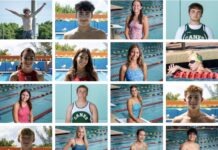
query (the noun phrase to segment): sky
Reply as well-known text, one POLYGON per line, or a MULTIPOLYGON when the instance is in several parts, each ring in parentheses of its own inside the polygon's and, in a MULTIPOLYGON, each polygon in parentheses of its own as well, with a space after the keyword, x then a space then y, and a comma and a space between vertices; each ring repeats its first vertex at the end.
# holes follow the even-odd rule
MULTIPOLYGON (((95 11, 100 10, 104 12, 106 11, 104 10, 108 10, 108 0, 89 0, 93 5, 94 3, 95 9, 95 11)), ((56 2, 57 2, 63 6, 68 5, 72 6, 74 8, 76 3, 80 2, 82 0, 66 0, 68 1, 64 0, 66 1, 60 0, 56 0, 56 2)))
POLYGON ((96 48, 100 50, 104 50, 106 48, 105 43, 101 42, 84 42, 76 41, 76 43, 65 41, 59 41, 58 43, 62 45, 66 44, 71 45, 77 45, 76 49, 85 48, 89 48, 91 50, 96 48))
MULTIPOLYGON (((211 97, 209 92, 206 87, 205 84, 198 84, 200 83, 196 84, 190 83, 189 84, 185 83, 186 84, 182 83, 179 83, 178 85, 178 81, 177 83, 173 83, 167 84, 165 85, 166 91, 165 89, 166 93, 171 92, 174 94, 179 93, 180 95, 180 97, 179 97, 181 100, 184 99, 184 90, 190 85, 196 85, 202 88, 203 88, 203 98, 209 98, 211 97)), ((211 86, 214 84, 208 84, 207 85, 211 86)))
POLYGON ((33 49, 35 51, 34 47, 31 47, 33 46, 29 43, 31 42, 26 42, 18 41, 20 42, 15 41, 17 42, 13 41, 3 41, 5 42, 0 42, 0 49, 8 49, 9 51, 8 53, 12 55, 20 55, 21 51, 26 48, 28 48, 28 47, 33 49))
MULTIPOLYGON (((14 144, 18 146, 20 146, 20 144, 17 140, 17 136, 22 128, 29 128, 34 131, 38 130, 36 131, 39 131, 40 133, 44 133, 43 126, 24 126, 26 127, 20 126, 1 126, 0 131, 1 135, 0 133, 0 139, 5 138, 8 140, 14 140, 14 144)), ((34 144, 38 145, 42 144, 42 141, 41 140, 36 133, 36 132, 35 133, 35 140, 34 144)))
MULTIPOLYGON (((5 8, 13 10, 19 13, 23 13, 23 9, 26 8, 32 9, 31 8, 31 0, 0 0, 0 23, 5 23, 14 22, 20 25, 22 25, 22 19, 7 11, 5 8)), ((53 0, 36 0, 36 9, 37 9, 45 2, 46 4, 44 8, 38 13, 37 18, 37 23, 41 23, 50 20, 48 21, 52 21, 52 5, 51 1, 53 0)))

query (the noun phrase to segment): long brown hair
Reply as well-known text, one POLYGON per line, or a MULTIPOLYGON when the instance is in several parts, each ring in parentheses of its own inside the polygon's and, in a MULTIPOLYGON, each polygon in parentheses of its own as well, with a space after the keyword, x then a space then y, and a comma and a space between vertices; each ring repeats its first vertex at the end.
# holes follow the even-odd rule
POLYGON ((31 94, 29 90, 28 89, 24 89, 20 92, 19 103, 20 107, 22 107, 22 95, 25 91, 26 92, 29 94, 29 99, 27 100, 27 104, 30 110, 32 110, 31 96, 31 94))
POLYGON ((139 2, 142 8, 141 8, 138 18, 139 24, 142 24, 142 20, 143 16, 142 9, 143 11, 142 2, 139 0, 133 0, 132 5, 130 18, 128 23, 128 27, 129 27, 131 22, 133 19, 135 14, 133 10, 134 1, 135 2, 139 2))
POLYGON ((34 54, 34 58, 35 56, 35 52, 30 48, 26 48, 21 52, 20 57, 20 62, 17 69, 20 70, 22 69, 22 58, 24 53, 27 52, 27 53, 30 52, 33 54, 34 54))
POLYGON ((138 44, 134 44, 130 46, 128 50, 127 61, 126 65, 127 65, 128 68, 129 66, 131 61, 130 56, 132 49, 137 48, 139 51, 139 58, 137 59, 137 63, 139 67, 140 67, 143 72, 144 72, 144 65, 143 54, 141 49, 138 44))
MULTIPOLYGON (((141 104, 142 106, 142 98, 140 94, 139 93, 138 91, 137 97, 141 104)), ((136 85, 131 85, 130 88, 130 94, 132 91, 131 90, 134 88, 138 89, 136 85)))
POLYGON ((91 80, 92 81, 97 81, 97 78, 94 73, 94 68, 93 66, 91 54, 89 49, 85 48, 81 48, 83 49, 79 49, 76 53, 73 60, 73 67, 69 70, 70 74, 72 74, 74 78, 76 76, 77 70, 77 59, 80 53, 86 53, 88 56, 88 62, 86 66, 85 67, 85 71, 87 72, 88 76, 91 80))

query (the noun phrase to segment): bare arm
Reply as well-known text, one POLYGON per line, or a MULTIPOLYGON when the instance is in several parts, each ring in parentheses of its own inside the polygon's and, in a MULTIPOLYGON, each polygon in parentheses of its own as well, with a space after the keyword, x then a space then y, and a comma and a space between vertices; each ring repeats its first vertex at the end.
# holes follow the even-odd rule
POLYGON ((144 77, 144 81, 148 80, 147 79, 147 65, 145 63, 143 67, 144 67, 144 73, 143 71, 144 77))
POLYGON ((192 70, 188 69, 187 69, 177 65, 171 64, 168 68, 168 74, 171 74, 176 73, 174 72, 181 70, 179 71, 183 71, 188 72, 192 70))
POLYGON ((147 39, 149 34, 149 25, 147 16, 144 16, 142 22, 143 26, 143 30, 144 36, 143 35, 142 39, 147 39))
POLYGON ((130 39, 129 34, 129 29, 128 24, 130 17, 129 15, 126 20, 125 31, 125 35, 126 39, 130 39))
POLYGON ((33 123, 34 119, 34 117, 31 109, 30 114, 30 122, 33 123))
POLYGON ((135 146, 133 145, 131 145, 130 150, 136 150, 135 146))
POLYGON ((9 81, 18 81, 17 72, 13 72, 10 76, 9 81))
POLYGON ((37 75, 38 81, 44 81, 44 74, 41 72, 37 71, 37 75))
POLYGON ((18 112, 20 105, 19 107, 19 103, 15 103, 13 107, 13 118, 15 123, 19 123, 18 116, 18 112))
POLYGON ((6 8, 6 10, 19 17, 23 17, 23 15, 18 13, 18 12, 11 10, 6 8))
POLYGON ((64 81, 71 81, 71 76, 70 78, 71 74, 68 72, 65 77, 64 81))
POLYGON ((70 123, 71 121, 71 114, 73 106, 73 104, 70 104, 67 109, 66 116, 65 123, 70 123))
POLYGON ((66 145, 64 146, 63 150, 67 150, 75 145, 75 140, 74 139, 70 139, 66 145))
POLYGON ((97 82, 99 80, 98 77, 98 76, 96 71, 93 71, 93 75, 95 78, 97 82))
POLYGON ((98 112, 97 107, 93 104, 91 104, 90 108, 91 106, 91 110, 93 118, 91 119, 93 119, 93 123, 98 123, 98 112))
POLYGON ((119 76, 119 81, 125 81, 125 75, 127 68, 127 66, 125 64, 121 66, 119 76))
POLYGON ((31 16, 38 14, 43 8, 46 4, 47 3, 43 3, 41 7, 36 10, 36 11, 31 14, 31 16))

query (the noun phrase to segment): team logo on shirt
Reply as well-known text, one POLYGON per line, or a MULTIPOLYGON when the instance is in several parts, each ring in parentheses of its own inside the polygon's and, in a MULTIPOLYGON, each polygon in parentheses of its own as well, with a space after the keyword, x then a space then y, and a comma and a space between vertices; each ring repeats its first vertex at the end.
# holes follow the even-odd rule
POLYGON ((87 123, 91 122, 91 118, 90 114, 84 111, 78 111, 73 114, 72 115, 72 122, 81 123, 87 123))

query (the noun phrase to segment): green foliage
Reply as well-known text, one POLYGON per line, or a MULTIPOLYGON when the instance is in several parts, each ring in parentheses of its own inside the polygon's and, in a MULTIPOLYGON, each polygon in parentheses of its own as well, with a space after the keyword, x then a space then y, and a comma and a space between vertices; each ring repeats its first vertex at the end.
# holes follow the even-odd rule
POLYGON ((43 134, 36 130, 36 132, 41 140, 42 140, 43 144, 38 147, 51 147, 52 145, 52 128, 50 125, 49 127, 43 126, 43 129, 46 135, 44 136, 43 134))
POLYGON ((38 39, 52 39, 52 22, 48 21, 39 25, 39 34, 38 39))
POLYGON ((171 93, 173 92, 168 92, 166 95, 166 99, 169 100, 178 100, 178 97, 181 95, 179 93, 175 94, 171 93))
POLYGON ((74 51, 76 47, 76 45, 72 45, 72 46, 68 44, 61 45, 58 43, 56 43, 55 47, 57 51, 74 51))
POLYGON ((36 54, 39 55, 45 55, 43 56, 50 55, 48 56, 52 55, 52 43, 48 42, 41 42, 39 43, 31 42, 31 44, 36 50, 36 54))
POLYGON ((63 7, 58 3, 56 3, 55 6, 55 10, 56 14, 69 13, 76 13, 75 9, 68 5, 67 5, 63 7))
POLYGON ((0 140, 0 146, 13 146, 14 141, 12 140, 8 141, 7 139, 3 138, 0 140))
POLYGON ((4 56, 7 55, 8 49, 0 49, 0 53, 1 57, 3 54, 4 56))

